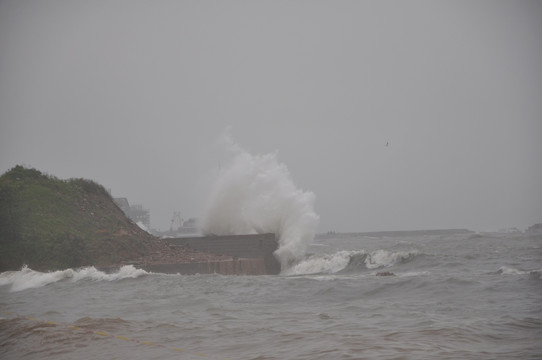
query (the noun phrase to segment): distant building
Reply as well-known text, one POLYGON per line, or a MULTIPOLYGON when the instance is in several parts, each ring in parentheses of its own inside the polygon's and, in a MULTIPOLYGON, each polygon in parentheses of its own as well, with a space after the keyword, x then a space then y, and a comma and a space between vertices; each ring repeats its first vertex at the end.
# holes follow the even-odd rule
POLYGON ((171 222, 171 225, 169 231, 156 232, 154 235, 164 238, 180 237, 184 237, 189 235, 193 236, 199 234, 198 223, 197 218, 190 218, 186 220, 183 219, 180 212, 174 212, 171 222))
POLYGON ((178 231, 184 234, 191 234, 198 233, 198 226, 197 219, 195 218, 189 218, 188 220, 184 221, 182 227, 179 228, 178 231))
POLYGON ((145 209, 141 204, 130 205, 127 198, 113 198, 114 201, 124 213, 126 216, 136 223, 141 222, 145 227, 150 228, 150 213, 148 209, 145 209))

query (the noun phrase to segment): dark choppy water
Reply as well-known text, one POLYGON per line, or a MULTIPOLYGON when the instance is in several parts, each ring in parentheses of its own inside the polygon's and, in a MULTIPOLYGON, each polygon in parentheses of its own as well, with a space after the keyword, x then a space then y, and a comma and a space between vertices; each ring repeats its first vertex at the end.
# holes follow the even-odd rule
POLYGON ((542 359, 542 236, 518 234, 463 234, 442 235, 400 234, 378 237, 340 234, 317 238, 306 260, 282 276, 236 276, 202 275, 191 276, 152 274, 126 267, 116 274, 106 274, 90 269, 43 274, 28 270, 0 274, 0 358, 7 359, 385 359, 542 359))

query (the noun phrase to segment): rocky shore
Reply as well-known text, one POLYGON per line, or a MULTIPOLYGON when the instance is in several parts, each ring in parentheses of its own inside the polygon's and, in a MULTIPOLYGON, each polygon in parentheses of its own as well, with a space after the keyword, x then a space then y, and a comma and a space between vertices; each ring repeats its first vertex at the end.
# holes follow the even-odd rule
POLYGON ((92 266, 105 270, 113 270, 125 265, 131 265, 148 271, 185 274, 202 273, 241 274, 254 275, 278 273, 281 265, 271 256, 276 247, 275 237, 271 233, 272 247, 264 249, 264 239, 253 239, 214 237, 210 242, 197 238, 194 244, 175 244, 147 233, 126 216, 113 200, 108 191, 101 185, 87 179, 74 179, 62 180, 34 169, 17 166, 0 177, 0 272, 20 269, 25 266, 38 271, 52 271, 92 266), (269 257, 273 260, 273 269, 269 267, 269 257), (199 247, 202 241, 209 246, 199 247))
POLYGON ((232 259, 232 257, 205 253, 199 250, 170 246, 166 241, 153 236, 143 230, 127 217, 115 203, 107 190, 101 185, 87 179, 74 179, 62 180, 34 169, 17 166, 0 177, 0 271, 19 270, 24 265, 39 271, 50 271, 89 266, 109 268, 125 264, 144 266, 156 264, 177 264, 214 262, 232 259))

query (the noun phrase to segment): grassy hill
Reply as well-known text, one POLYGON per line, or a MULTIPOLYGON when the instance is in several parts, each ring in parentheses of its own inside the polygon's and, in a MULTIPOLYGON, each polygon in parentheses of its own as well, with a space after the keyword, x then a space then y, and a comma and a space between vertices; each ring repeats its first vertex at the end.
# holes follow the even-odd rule
POLYGON ((137 259, 154 252, 163 245, 160 240, 146 233, 124 215, 113 201, 109 193, 100 185, 90 180, 80 179, 61 180, 53 176, 44 174, 37 170, 17 166, 0 177, 0 271, 19 270, 25 264, 36 270, 51 270, 90 265, 101 266, 115 265, 125 261, 137 259))

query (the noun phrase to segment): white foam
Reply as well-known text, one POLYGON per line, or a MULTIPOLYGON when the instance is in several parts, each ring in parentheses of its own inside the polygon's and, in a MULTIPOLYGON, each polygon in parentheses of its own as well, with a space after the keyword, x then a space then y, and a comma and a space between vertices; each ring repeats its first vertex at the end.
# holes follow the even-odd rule
POLYGON ((118 272, 109 274, 98 270, 93 267, 88 267, 75 270, 69 269, 51 272, 41 272, 32 270, 25 265, 20 271, 11 271, 0 273, 0 286, 11 285, 10 291, 15 292, 33 288, 37 288, 68 279, 74 282, 82 280, 105 281, 113 281, 128 278, 136 278, 148 274, 147 272, 141 269, 137 269, 132 265, 127 265, 120 268, 118 272))
POLYGON ((391 252, 384 250, 377 250, 367 255, 365 262, 368 269, 373 269, 381 267, 390 267, 406 260, 410 258, 419 254, 419 252, 415 250, 413 251, 407 251, 391 252))
POLYGON ((315 195, 311 192, 300 190, 295 185, 285 164, 279 162, 276 153, 261 155, 252 155, 233 142, 229 135, 225 134, 222 139, 222 146, 230 157, 221 166, 208 197, 201 220, 201 229, 204 234, 229 235, 264 233, 275 233, 279 242, 279 248, 275 253, 284 269, 304 255, 308 244, 315 236, 319 218, 314 209, 315 195))
MULTIPOLYGON (((391 252, 384 250, 378 250, 368 253, 363 250, 359 250, 347 251, 343 250, 333 254, 321 254, 315 255, 303 260, 282 272, 287 275, 331 274, 336 273, 347 268, 353 260, 356 262, 362 262, 367 269, 375 269, 385 267, 390 267, 403 262, 419 254, 418 250, 391 252), (359 257, 358 261, 355 260, 359 257)), ((413 275, 404 275, 407 276, 416 276, 426 273, 413 273, 413 275)))
POLYGON ((528 273, 528 272, 514 268, 505 266, 503 266, 499 268, 499 272, 504 275, 523 275, 528 273))
POLYGON ((351 251, 340 251, 334 254, 318 255, 312 256, 291 267, 283 272, 284 275, 304 275, 321 273, 330 274, 340 271, 346 268, 348 265, 352 256, 356 254, 364 254, 363 252, 351 251))

